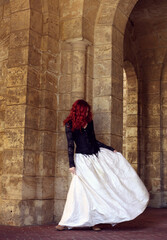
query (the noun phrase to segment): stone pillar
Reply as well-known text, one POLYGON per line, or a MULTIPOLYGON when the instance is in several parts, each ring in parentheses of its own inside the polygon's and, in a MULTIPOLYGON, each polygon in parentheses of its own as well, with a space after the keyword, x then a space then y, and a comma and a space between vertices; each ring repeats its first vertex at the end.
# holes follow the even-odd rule
POLYGON ((77 41, 73 41, 71 42, 72 48, 72 80, 71 95, 71 99, 72 103, 78 99, 85 99, 86 95, 86 71, 87 53, 87 47, 89 43, 88 41, 82 40, 84 41, 78 40, 77 41))

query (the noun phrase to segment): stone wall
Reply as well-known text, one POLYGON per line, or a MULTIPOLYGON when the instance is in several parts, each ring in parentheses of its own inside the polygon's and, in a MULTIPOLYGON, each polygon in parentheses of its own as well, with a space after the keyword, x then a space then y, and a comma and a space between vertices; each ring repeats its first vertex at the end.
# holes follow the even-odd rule
POLYGON ((92 106, 97 139, 121 151, 124 142, 125 155, 138 172, 145 183, 151 194, 150 206, 158 207, 166 206, 166 112, 166 40, 166 26, 164 22, 165 17, 166 1, 120 0, 46 0, 3 0, 0 4, 0 142, 0 223, 14 225, 41 224, 59 220, 62 213, 71 177, 68 171, 67 145, 63 122, 68 114, 72 104, 77 98, 85 98, 92 106), (127 94, 126 105, 123 98, 123 68, 125 69, 127 81, 126 86, 127 94), (123 106, 126 119, 123 132, 123 106), (144 18, 147 11, 148 19, 144 18))

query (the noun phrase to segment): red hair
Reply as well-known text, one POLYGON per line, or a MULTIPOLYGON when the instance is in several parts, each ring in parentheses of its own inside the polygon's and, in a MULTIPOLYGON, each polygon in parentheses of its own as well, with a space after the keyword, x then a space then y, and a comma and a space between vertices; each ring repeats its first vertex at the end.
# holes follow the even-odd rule
POLYGON ((74 131, 76 129, 81 129, 83 127, 92 120, 92 114, 90 110, 90 105, 84 100, 80 99, 76 101, 75 101, 71 108, 69 116, 63 121, 64 124, 68 123, 71 119, 72 123, 72 131, 74 131))

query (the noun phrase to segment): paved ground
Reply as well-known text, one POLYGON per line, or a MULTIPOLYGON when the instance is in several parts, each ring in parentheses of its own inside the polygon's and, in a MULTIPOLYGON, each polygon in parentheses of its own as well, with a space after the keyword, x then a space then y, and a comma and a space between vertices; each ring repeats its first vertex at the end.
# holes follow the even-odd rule
POLYGON ((103 225, 103 230, 99 232, 95 232, 88 228, 68 230, 60 232, 55 230, 55 225, 34 226, 18 227, 0 226, 0 240, 167 240, 167 209, 147 209, 144 213, 134 220, 132 221, 119 224, 114 227, 110 227, 110 225, 103 225))

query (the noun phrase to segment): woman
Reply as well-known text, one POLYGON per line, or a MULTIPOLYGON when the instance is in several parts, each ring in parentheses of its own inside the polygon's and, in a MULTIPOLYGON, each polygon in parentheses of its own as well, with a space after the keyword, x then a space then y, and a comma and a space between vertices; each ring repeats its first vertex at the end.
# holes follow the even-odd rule
POLYGON ((118 152, 112 148, 96 140, 93 124, 92 115, 89 104, 83 100, 77 100, 73 105, 69 115, 64 121, 68 145, 69 164, 70 168, 69 169, 73 176, 69 190, 62 218, 58 225, 56 227, 57 230, 64 230, 65 228, 80 227, 84 227, 88 226, 93 228, 93 230, 101 230, 96 224, 105 223, 109 223, 113 225, 125 221, 131 220, 135 218, 144 211, 148 203, 149 195, 147 190, 135 171, 124 157, 118 152), (76 145, 76 150, 74 155, 74 142, 76 145))

